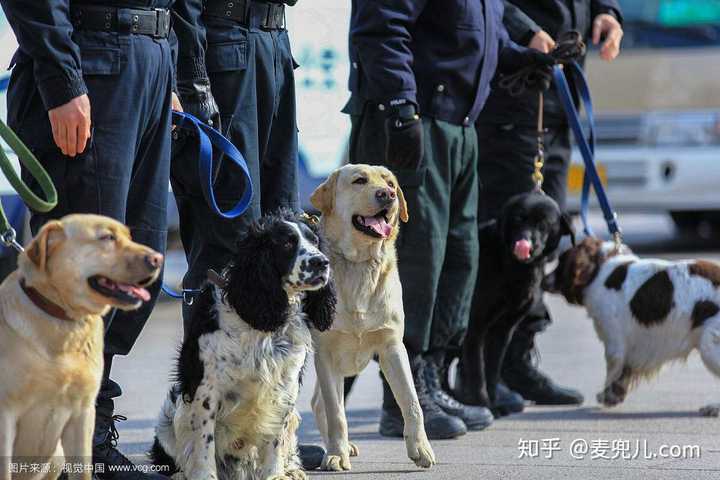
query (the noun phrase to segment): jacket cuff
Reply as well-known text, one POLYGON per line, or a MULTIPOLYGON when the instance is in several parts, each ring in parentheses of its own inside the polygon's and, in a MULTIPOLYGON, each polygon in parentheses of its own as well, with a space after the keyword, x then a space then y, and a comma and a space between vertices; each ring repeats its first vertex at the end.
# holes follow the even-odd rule
POLYGON ((197 57, 179 56, 177 62, 177 77, 178 81, 195 80, 207 80, 208 76, 206 66, 203 58, 197 57))
POLYGON ((68 76, 57 76, 48 78, 38 83, 38 89, 45 107, 48 111, 52 109, 65 104, 75 98, 88 93, 88 91, 80 72, 75 71, 71 71, 68 76))
POLYGON ((388 115, 396 113, 401 108, 409 105, 415 107, 416 111, 418 106, 415 91, 404 91, 391 96, 386 96, 378 101, 378 109, 388 115))
POLYGON ((538 32, 542 30, 537 24, 533 24, 524 34, 520 36, 516 42, 520 45, 524 46, 528 46, 534 37, 538 32))

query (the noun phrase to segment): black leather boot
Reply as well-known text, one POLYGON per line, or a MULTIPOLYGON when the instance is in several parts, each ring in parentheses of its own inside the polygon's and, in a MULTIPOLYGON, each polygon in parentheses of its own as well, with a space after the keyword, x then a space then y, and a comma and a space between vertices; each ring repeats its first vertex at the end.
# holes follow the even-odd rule
MULTIPOLYGON (((462 420, 446 413, 435 403, 429 395, 427 390, 424 373, 424 361, 420 355, 412 355, 410 359, 412 374, 420 405, 423 412, 425 430, 429 439, 436 440, 456 438, 467 433, 467 428, 462 420)), ((387 382, 381 372, 383 387, 383 404, 379 431, 381 435, 389 437, 397 437, 402 438, 404 434, 404 422, 401 411, 387 382)))
POLYGON ((95 429, 93 439, 93 463, 95 467, 94 477, 100 480, 167 480, 167 477, 156 473, 144 473, 144 467, 137 468, 135 464, 121 453, 117 448, 117 443, 119 435, 115 425, 115 421, 125 421, 126 417, 119 415, 114 415, 114 398, 121 394, 120 387, 110 379, 104 381, 96 405, 96 414, 95 429), (102 464, 101 469, 96 466, 102 464))
POLYGON ((521 413, 524 409, 524 398, 516 392, 511 390, 503 383, 499 382, 496 387, 496 399, 491 409, 495 418, 501 417, 516 413, 521 413))
POLYGON ((482 406, 471 406, 460 403, 442 388, 441 379, 447 377, 447 371, 445 371, 443 357, 440 353, 425 356, 425 367, 424 372, 428 394, 441 409, 448 414, 460 418, 465 424, 468 430, 473 431, 483 430, 492 424, 494 418, 492 412, 488 409, 482 406))
POLYGON ((532 401, 539 405, 580 405, 584 400, 582 394, 576 390, 558 386, 547 376, 537 369, 533 357, 540 357, 534 347, 534 338, 538 332, 528 327, 523 323, 516 330, 508 347, 502 370, 502 377, 507 387, 521 395, 526 400, 532 401))

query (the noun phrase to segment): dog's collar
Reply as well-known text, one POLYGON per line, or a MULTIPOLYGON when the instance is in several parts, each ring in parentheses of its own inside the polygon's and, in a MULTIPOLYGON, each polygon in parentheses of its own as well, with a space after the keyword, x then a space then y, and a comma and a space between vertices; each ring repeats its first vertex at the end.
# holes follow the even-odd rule
POLYGON ((49 315, 62 320, 71 321, 73 320, 68 316, 63 308, 49 300, 32 287, 27 286, 24 279, 20 279, 19 283, 24 292, 33 303, 38 308, 49 315))

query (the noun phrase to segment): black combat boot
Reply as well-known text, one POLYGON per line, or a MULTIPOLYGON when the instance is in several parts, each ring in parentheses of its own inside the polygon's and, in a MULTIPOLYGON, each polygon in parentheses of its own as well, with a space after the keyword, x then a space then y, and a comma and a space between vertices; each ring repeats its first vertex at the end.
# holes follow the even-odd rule
MULTIPOLYGON (((420 405, 423 412, 425 430, 429 439, 436 440, 456 438, 467 433, 467 428, 461 419, 447 414, 436 404, 428 394, 424 373, 424 361, 420 355, 412 355, 410 359, 412 374, 420 405)), ((401 411, 387 382, 381 373, 383 388, 383 404, 379 431, 381 435, 389 437, 404 437, 404 422, 401 411)))
POLYGON ((471 406, 460 403, 443 389, 441 379, 447 378, 447 372, 445 369, 445 364, 442 354, 431 354, 424 357, 425 363, 424 372, 428 394, 441 409, 448 414, 461 419, 465 424, 468 430, 473 431, 483 430, 493 423, 493 413, 488 409, 482 406, 471 406))
POLYGON ((526 400, 532 401, 539 405, 580 405, 584 400, 582 394, 576 390, 558 386, 549 378, 537 369, 533 358, 539 356, 534 347, 534 338, 537 332, 521 324, 516 330, 508 348, 503 364, 501 375, 507 387, 516 392, 526 400))
POLYGON ((501 417, 516 413, 521 413, 524 409, 524 398, 516 392, 510 389, 502 382, 498 382, 496 389, 496 399, 491 409, 495 418, 501 417))
POLYGON ((119 415, 114 415, 114 399, 121 394, 121 387, 111 380, 106 379, 101 386, 101 391, 96 404, 96 414, 95 429, 93 439, 93 463, 95 467, 94 478, 101 480, 167 480, 167 477, 156 473, 144 473, 144 468, 138 468, 116 448, 119 435, 115 425, 115 421, 125 421, 126 417, 119 415))

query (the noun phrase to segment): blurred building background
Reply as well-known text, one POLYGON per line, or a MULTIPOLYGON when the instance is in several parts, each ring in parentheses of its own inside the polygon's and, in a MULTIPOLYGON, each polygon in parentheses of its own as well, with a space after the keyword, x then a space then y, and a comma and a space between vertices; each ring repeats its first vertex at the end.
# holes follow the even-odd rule
MULTIPOLYGON (((625 16, 625 35, 621 56, 611 64, 601 62, 593 52, 589 55, 587 67, 597 114, 597 159, 614 205, 620 212, 669 213, 679 233, 705 233, 720 231, 720 59, 720 0, 620 0, 625 16)), ((310 0, 288 10, 287 20, 291 34, 294 57, 301 66, 296 72, 300 137, 301 199, 306 201, 310 193, 325 175, 345 160, 349 127, 349 118, 340 112, 347 98, 347 34, 351 2, 334 0, 310 0)), ((17 45, 6 20, 0 11, 0 64, 7 67, 17 45)), ((23 209, 6 180, 0 175, 0 196, 18 225, 22 225, 23 209)), ((583 170, 577 154, 568 184, 573 195, 570 206, 575 209, 583 170)), ((4 71, 0 76, 0 114, 4 118, 6 105, 4 93, 9 73, 4 71)), ((177 224, 176 213, 172 208, 169 214, 172 226, 177 224)))

